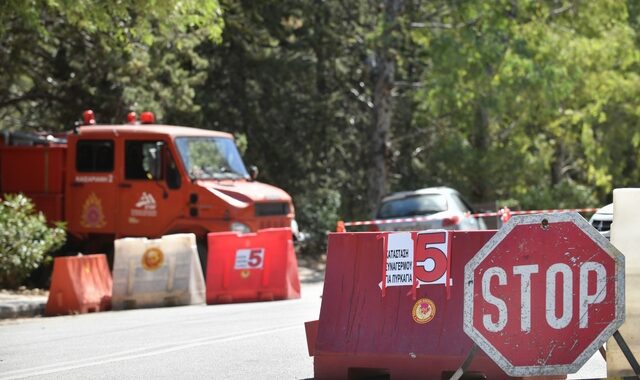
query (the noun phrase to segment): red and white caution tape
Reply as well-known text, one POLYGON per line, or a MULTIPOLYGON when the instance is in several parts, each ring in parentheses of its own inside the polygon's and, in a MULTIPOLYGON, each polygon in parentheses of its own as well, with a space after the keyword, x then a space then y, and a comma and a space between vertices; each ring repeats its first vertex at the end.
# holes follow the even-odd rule
POLYGON ((444 218, 440 217, 424 216, 422 217, 396 218, 392 219, 372 220, 364 221, 360 221, 344 222, 344 227, 353 226, 360 226, 374 225, 393 224, 399 223, 418 222, 438 220, 442 220, 444 218))
POLYGON ((539 210, 517 211, 510 211, 512 215, 526 215, 530 214, 551 213, 573 212, 584 213, 595 213, 599 208, 582 208, 580 209, 553 209, 539 210))
MULTIPOLYGON (((525 211, 513 211, 506 207, 496 212, 477 213, 473 214, 465 214, 466 217, 484 218, 487 217, 501 217, 502 221, 507 222, 512 215, 524 215, 545 213, 549 214, 554 213, 570 212, 587 213, 593 213, 597 211, 597 208, 562 209, 527 210, 525 211)), ((442 217, 424 216, 417 217, 400 218, 377 220, 360 221, 344 222, 338 222, 339 226, 345 227, 356 226, 378 225, 404 223, 419 222, 438 220, 442 220, 442 217)))
POLYGON ((566 209, 553 209, 533 210, 513 211, 506 207, 496 212, 483 213, 469 214, 466 215, 469 216, 478 218, 483 217, 489 217, 500 216, 503 221, 504 222, 508 221, 509 218, 514 215, 525 215, 546 213, 547 214, 560 213, 567 212, 590 213, 594 213, 599 209, 595 208, 566 209))
POLYGON ((476 217, 489 217, 500 216, 508 212, 512 215, 523 215, 545 213, 555 213, 568 212, 589 213, 593 213, 597 211, 597 208, 566 209, 555 209, 537 210, 515 211, 509 210, 508 208, 504 208, 496 212, 479 213, 471 214, 467 214, 467 216, 476 217))

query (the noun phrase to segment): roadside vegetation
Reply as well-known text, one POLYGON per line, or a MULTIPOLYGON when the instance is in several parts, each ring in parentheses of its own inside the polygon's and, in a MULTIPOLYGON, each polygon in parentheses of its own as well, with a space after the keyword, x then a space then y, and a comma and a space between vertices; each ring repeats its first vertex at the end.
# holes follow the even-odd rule
POLYGON ((229 131, 246 143, 245 162, 260 166, 261 180, 282 187, 294 197, 300 229, 311 233, 304 252, 322 253, 326 231, 334 229, 336 219, 369 219, 380 197, 391 191, 441 185, 453 186, 475 203, 491 202, 525 209, 599 206, 610 200, 613 187, 640 186, 640 7, 637 1, 602 0, 592 1, 561 0, 431 1, 401 0, 251 1, 64 1, 5 1, 0 11, 0 130, 68 130, 86 108, 95 110, 98 122, 123 122, 128 111, 154 111, 160 122, 229 131))
POLYGON ((36 211, 33 202, 22 194, 7 194, 0 202, 0 289, 17 289, 32 272, 52 258, 46 254, 61 247, 66 239, 64 224, 59 223, 52 227, 48 226, 44 215, 36 211))

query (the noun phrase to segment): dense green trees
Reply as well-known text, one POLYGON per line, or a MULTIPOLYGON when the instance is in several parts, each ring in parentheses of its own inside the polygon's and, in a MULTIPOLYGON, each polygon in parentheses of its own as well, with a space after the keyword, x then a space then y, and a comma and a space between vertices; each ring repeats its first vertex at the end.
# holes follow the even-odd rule
MULTIPOLYGON (((427 178, 439 177, 441 181, 451 181, 477 199, 496 199, 515 198, 525 207, 554 207, 597 203, 597 199, 604 200, 614 186, 628 186, 639 181, 630 174, 638 156, 637 98, 638 62, 637 38, 624 3, 616 1, 574 2, 518 2, 504 1, 487 4, 467 4, 453 8, 443 23, 452 27, 446 30, 421 30, 416 35, 431 65, 425 87, 417 95, 422 108, 413 114, 419 125, 444 125, 444 135, 431 131, 436 137, 433 145, 414 158, 427 178), (458 163, 434 169, 428 162, 442 163, 456 151, 458 163), (626 136, 627 141, 613 143, 614 136, 626 136)), ((428 134, 429 128, 418 128, 428 134)))
POLYGON ((11 0, 0 5, 0 120, 2 129, 67 129, 82 109, 92 108, 102 121, 123 120, 124 115, 130 110, 154 109, 161 117, 180 112, 199 112, 199 106, 193 102, 193 87, 205 78, 201 71, 207 62, 197 55, 194 48, 204 41, 219 39, 223 24, 221 9, 216 1, 201 2, 194 0, 176 2, 168 0, 113 1, 69 0, 54 1, 44 0, 17 1, 11 0))
POLYGON ((640 88, 640 8, 634 1, 602 0, 500 0, 488 2, 393 0, 259 1, 162 1, 110 2, 33 0, 26 2, 10 1, 0 6, 0 128, 5 129, 67 129, 84 108, 92 107, 102 121, 122 120, 127 111, 151 109, 165 122, 229 131, 247 139, 245 161, 261 166, 262 179, 283 187, 293 195, 301 226, 323 240, 322 232, 334 227, 336 218, 369 218, 377 198, 386 191, 437 185, 453 185, 476 202, 500 201, 526 208, 594 206, 606 201, 614 187, 640 185, 640 111, 638 92, 640 88))

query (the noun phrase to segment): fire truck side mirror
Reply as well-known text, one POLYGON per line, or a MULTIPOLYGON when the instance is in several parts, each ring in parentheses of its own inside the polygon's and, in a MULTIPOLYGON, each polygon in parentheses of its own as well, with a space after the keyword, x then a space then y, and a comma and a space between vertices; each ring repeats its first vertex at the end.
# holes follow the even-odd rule
POLYGON ((259 170, 257 166, 253 165, 252 164, 249 168, 249 171, 251 180, 256 180, 259 174, 259 170))

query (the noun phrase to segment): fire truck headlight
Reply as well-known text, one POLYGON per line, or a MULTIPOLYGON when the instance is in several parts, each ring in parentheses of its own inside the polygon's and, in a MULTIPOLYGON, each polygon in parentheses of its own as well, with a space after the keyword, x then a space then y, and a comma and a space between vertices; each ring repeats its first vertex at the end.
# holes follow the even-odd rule
POLYGON ((249 233, 251 232, 250 228, 246 225, 242 223, 238 222, 235 222, 231 223, 231 231, 240 233, 244 234, 245 233, 249 233))

